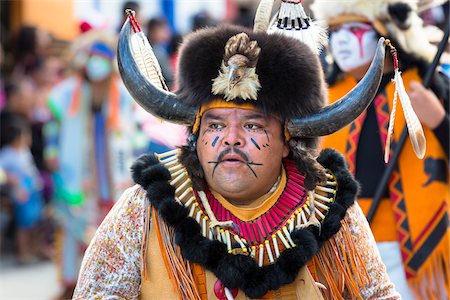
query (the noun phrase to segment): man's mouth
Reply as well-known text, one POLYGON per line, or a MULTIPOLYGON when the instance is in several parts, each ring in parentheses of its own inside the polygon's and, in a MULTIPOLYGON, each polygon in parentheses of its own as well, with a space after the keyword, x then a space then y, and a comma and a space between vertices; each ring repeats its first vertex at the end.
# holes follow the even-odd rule
POLYGON ((231 164, 235 165, 241 163, 245 163, 244 159, 239 155, 234 153, 231 153, 226 155, 221 159, 220 163, 231 164))

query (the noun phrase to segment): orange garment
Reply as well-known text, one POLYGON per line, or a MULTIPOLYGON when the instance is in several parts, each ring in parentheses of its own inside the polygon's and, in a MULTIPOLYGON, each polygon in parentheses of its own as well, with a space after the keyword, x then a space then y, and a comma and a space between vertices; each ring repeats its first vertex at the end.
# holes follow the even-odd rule
MULTIPOLYGON (((147 264, 148 276, 142 279, 140 299, 144 300, 157 299, 182 299, 177 289, 173 280, 167 280, 168 278, 172 279, 173 275, 169 271, 163 258, 166 256, 165 249, 159 247, 156 241, 159 239, 156 226, 151 226, 147 254, 145 263, 147 264)), ((263 299, 288 299, 292 300, 297 299, 304 299, 319 300, 323 298, 306 266, 300 270, 299 274, 294 282, 282 287, 276 291, 272 291, 265 295, 263 299)), ((191 270, 197 291, 190 299, 200 299, 204 300, 211 299, 219 299, 215 291, 215 287, 217 284, 217 278, 210 272, 196 264, 191 264, 191 270)), ((238 290, 232 292, 236 300, 243 300, 248 299, 243 292, 238 290)))
MULTIPOLYGON (((406 275, 409 282, 416 286, 416 291, 421 290, 421 296, 428 299, 433 299, 440 296, 433 293, 430 287, 438 281, 445 280, 445 289, 449 292, 448 263, 450 254, 448 220, 448 208, 449 194, 448 179, 431 181, 427 162, 441 160, 448 166, 447 158, 432 130, 424 126, 424 131, 427 142, 427 150, 423 160, 416 159, 411 145, 407 140, 399 159, 399 172, 394 173, 389 186, 391 198, 382 200, 371 226, 377 241, 399 241, 406 275)), ((349 136, 350 125, 329 136, 322 139, 322 148, 333 148, 344 153, 349 136)), ((335 102, 357 84, 351 77, 347 77, 330 88, 329 93, 330 102, 335 102)), ((398 140, 405 125, 404 117, 401 109, 397 109, 393 139, 398 140)), ((408 90, 410 81, 415 80, 420 82, 421 80, 416 70, 409 70, 401 74, 408 90)), ((391 110, 394 91, 394 86, 391 81, 385 88, 391 110)), ((359 203, 366 214, 371 202, 371 199, 358 199, 359 203)))
MULTIPOLYGON (((217 289, 224 289, 212 273, 200 266, 184 260, 181 256, 180 250, 175 241, 173 228, 166 225, 153 208, 152 214, 148 213, 145 228, 150 227, 150 233, 144 233, 143 248, 143 258, 144 268, 142 273, 141 292, 141 299, 153 299, 162 295, 167 298, 194 299, 227 299, 218 295, 217 289)), ((326 287, 324 294, 334 299, 343 299, 344 290, 352 296, 359 295, 360 288, 368 284, 368 275, 361 257, 355 247, 352 235, 346 220, 342 220, 342 229, 325 244, 320 252, 304 267, 300 270, 294 282, 283 286, 276 290, 268 292, 262 299, 323 299, 322 295, 314 281, 321 281, 326 287)), ((268 194, 256 200, 252 207, 235 207, 220 195, 214 192, 215 200, 230 209, 234 216, 252 221, 270 210, 281 197, 287 186, 287 172, 284 165, 279 181, 268 194)), ((196 197, 192 198, 185 193, 181 187, 189 191, 195 196, 193 189, 189 186, 190 180, 183 181, 176 180, 173 186, 177 189, 176 196, 181 202, 188 201, 195 207, 195 212, 203 213, 202 209, 209 210, 206 206, 200 209, 196 197)), ((256 251, 260 251, 267 247, 272 248, 271 253, 275 253, 273 247, 268 244, 268 239, 273 239, 275 235, 264 236, 265 242, 256 247, 256 251)), ((166 162, 170 165, 172 173, 179 172, 180 163, 166 158, 166 162)), ((235 299, 246 299, 245 293, 234 289, 233 294, 235 299)), ((200 219, 207 226, 208 219, 200 217, 195 213, 191 213, 196 216, 197 223, 200 219)), ((271 264, 266 253, 262 261, 263 265, 271 264)), ((277 247, 281 253, 286 249, 280 241, 277 247)), ((334 180, 331 174, 329 180, 334 180)), ((305 202, 302 207, 307 207, 305 202)))

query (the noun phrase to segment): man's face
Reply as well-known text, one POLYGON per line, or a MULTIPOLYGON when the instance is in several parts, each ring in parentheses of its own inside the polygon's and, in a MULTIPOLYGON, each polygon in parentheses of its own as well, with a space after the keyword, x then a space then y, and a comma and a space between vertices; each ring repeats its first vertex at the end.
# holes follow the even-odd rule
POLYGON ((217 108, 206 111, 202 116, 197 145, 197 152, 200 162, 205 174, 208 185, 232 203, 238 205, 247 205, 269 191, 276 181, 281 171, 282 158, 288 155, 289 149, 283 138, 281 124, 275 117, 267 116, 258 111, 234 108, 217 108))
POLYGON ((375 31, 371 25, 360 22, 349 22, 331 29, 330 45, 332 54, 338 66, 345 72, 351 71, 370 63, 375 54, 377 43, 377 36, 375 31))

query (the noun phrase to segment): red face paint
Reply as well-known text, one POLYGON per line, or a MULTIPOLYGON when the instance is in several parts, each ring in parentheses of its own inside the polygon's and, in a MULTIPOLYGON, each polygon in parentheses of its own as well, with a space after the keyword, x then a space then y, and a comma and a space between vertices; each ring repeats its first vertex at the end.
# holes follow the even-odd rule
POLYGON ((359 46, 359 51, 360 57, 361 59, 364 55, 363 40, 364 35, 371 30, 371 27, 357 27, 353 26, 349 28, 349 31, 355 35, 358 40, 359 46))
POLYGON ((338 66, 345 72, 353 70, 359 67, 370 63, 375 53, 377 42, 377 34, 370 24, 359 22, 351 22, 343 24, 333 32, 330 37, 330 46, 333 57, 338 66))

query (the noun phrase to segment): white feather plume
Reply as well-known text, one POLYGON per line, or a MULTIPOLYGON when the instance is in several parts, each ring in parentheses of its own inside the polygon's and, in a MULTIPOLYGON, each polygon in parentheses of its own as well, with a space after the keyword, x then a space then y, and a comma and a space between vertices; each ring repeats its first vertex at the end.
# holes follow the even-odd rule
POLYGON ((412 107, 410 99, 405 89, 403 81, 397 68, 395 72, 394 80, 400 101, 401 102, 405 118, 410 139, 412 144, 413 149, 417 157, 421 159, 424 157, 426 150, 426 141, 422 127, 420 122, 412 107))
POLYGON ((141 72, 152 84, 164 90, 168 90, 168 88, 163 77, 160 66, 155 56, 151 46, 146 37, 142 32, 139 32, 131 34, 130 41, 133 57, 141 72))
POLYGON ((278 33, 294 38, 309 46, 314 53, 319 54, 327 42, 327 29, 324 21, 312 21, 306 14, 301 4, 302 3, 296 3, 282 2, 279 10, 274 19, 272 20, 271 25, 268 31, 269 34, 278 33))
POLYGON ((395 91, 393 107, 390 118, 388 133, 385 149, 385 156, 384 158, 386 163, 388 162, 389 158, 390 138, 392 134, 394 124, 396 107, 397 95, 400 100, 402 106, 411 143, 414 151, 417 157, 421 159, 424 157, 426 150, 426 140, 424 134, 423 129, 419 120, 413 109, 410 99, 405 89, 403 81, 401 76, 401 72, 397 69, 395 69, 395 74, 393 80, 395 84, 395 91))

